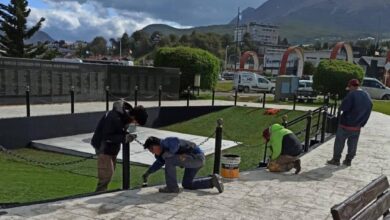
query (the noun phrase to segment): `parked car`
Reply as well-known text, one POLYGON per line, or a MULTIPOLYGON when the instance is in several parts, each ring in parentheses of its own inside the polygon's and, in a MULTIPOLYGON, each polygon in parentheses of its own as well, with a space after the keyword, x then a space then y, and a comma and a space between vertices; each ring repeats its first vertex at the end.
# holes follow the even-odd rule
POLYGON ((317 96, 317 92, 313 90, 312 85, 313 87, 313 81, 309 80, 299 80, 299 83, 298 88, 296 93, 299 100, 300 99, 315 99, 317 96))
POLYGON ((222 78, 226 80, 233 80, 234 78, 235 73, 233 72, 223 72, 222 74, 222 78))
POLYGON ((390 100, 390 88, 387 87, 382 83, 378 80, 374 78, 370 78, 366 77, 363 79, 362 88, 362 89, 366 91, 370 96, 373 99, 379 99, 386 100, 390 100))
POLYGON ((275 83, 270 82, 268 79, 263 76, 259 75, 255 73, 247 72, 239 72, 234 75, 234 83, 233 88, 235 89, 237 88, 239 92, 243 92, 248 93, 252 91, 259 92, 267 92, 274 93, 275 89, 275 83))

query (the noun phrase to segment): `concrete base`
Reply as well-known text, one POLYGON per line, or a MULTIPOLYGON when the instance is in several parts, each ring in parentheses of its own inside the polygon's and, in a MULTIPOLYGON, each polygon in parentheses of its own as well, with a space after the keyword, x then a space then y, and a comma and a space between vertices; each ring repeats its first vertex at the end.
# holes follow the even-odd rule
MULTIPOLYGON (((32 146, 39 149, 57 152, 79 156, 89 156, 95 154, 94 148, 90 144, 90 140, 93 134, 89 133, 87 134, 83 134, 49 139, 32 141, 32 146)), ((186 134, 161 130, 142 127, 137 127, 137 138, 142 144, 150 136, 155 136, 160 138, 173 137, 177 137, 194 142, 194 143, 199 144, 204 141, 207 137, 186 134)), ((149 151, 145 150, 142 145, 141 145, 135 141, 130 144, 130 160, 132 163, 146 165, 151 165, 155 160, 154 156, 149 151)), ((205 143, 200 146, 207 156, 208 155, 214 153, 215 139, 211 138, 205 143)), ((234 141, 222 140, 222 149, 226 149, 237 145, 234 141)), ((117 159, 122 160, 122 151, 120 151, 117 159)))

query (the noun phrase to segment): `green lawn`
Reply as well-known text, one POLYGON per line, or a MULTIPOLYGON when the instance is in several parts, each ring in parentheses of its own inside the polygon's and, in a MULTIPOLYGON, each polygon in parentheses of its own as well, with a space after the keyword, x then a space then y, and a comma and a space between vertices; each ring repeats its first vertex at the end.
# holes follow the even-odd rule
POLYGON ((390 115, 390 101, 384 101, 374 100, 373 103, 373 110, 379 112, 389 115, 390 115))
POLYGON ((222 91, 220 92, 231 91, 233 88, 233 81, 218 81, 216 86, 215 91, 222 91))
MULTIPOLYGON (((281 123, 281 118, 285 113, 291 119, 303 114, 303 112, 282 110, 278 115, 272 116, 264 115, 264 110, 262 109, 241 107, 234 107, 213 113, 185 122, 173 125, 163 128, 164 130, 175 131, 179 132, 205 136, 208 136, 215 130, 217 118, 224 118, 224 125, 223 129, 225 134, 223 139, 228 139, 240 142, 244 144, 224 151, 223 153, 233 154, 237 154, 241 156, 242 161, 239 169, 246 170, 255 168, 258 164, 263 155, 264 145, 261 134, 263 129, 274 123, 281 123)), ((203 173, 211 172, 213 165, 213 158, 209 156, 207 162, 206 166, 202 169, 203 173)), ((304 124, 302 123, 292 127, 293 130, 303 129, 304 124)))
MULTIPOLYGON (((42 200, 62 197, 72 195, 93 192, 97 182, 96 159, 91 159, 78 164, 62 166, 41 166, 27 163, 4 153, 0 153, 0 203, 23 202, 37 201, 42 200)), ((26 149, 14 150, 15 153, 40 161, 49 162, 62 162, 78 160, 81 158, 66 155, 25 148, 26 149)), ((131 187, 138 187, 142 184, 140 177, 146 169, 146 167, 131 165, 131 187)), ((122 173, 121 164, 118 164, 112 183, 110 185, 110 189, 116 189, 121 187, 122 179, 121 177, 122 173)), ((151 184, 161 183, 163 176, 161 172, 150 179, 151 184)))
MULTIPOLYGON (((37 201, 47 199, 56 198, 84 193, 93 192, 96 185, 96 159, 88 160, 79 164, 55 167, 53 166, 41 166, 30 164, 0 152, 0 203, 23 202, 37 201)), ((264 128, 274 123, 281 122, 281 116, 287 114, 292 119, 304 113, 301 112, 294 112, 283 110, 276 116, 267 116, 263 114, 265 110, 253 108, 234 107, 196 118, 189 121, 162 128, 162 129, 184 133, 208 136, 215 130, 216 125, 216 121, 219 117, 224 119, 224 138, 237 141, 244 144, 224 151, 223 153, 231 153, 240 155, 242 159, 240 169, 245 170, 252 169, 256 167, 263 155, 264 146, 261 133, 264 128)), ((18 154, 41 161, 50 162, 56 162, 73 161, 81 158, 37 150, 27 148, 13 151, 18 154)), ((131 165, 131 187, 140 187, 141 183, 141 176, 147 167, 131 165)), ((116 189, 121 187, 121 176, 122 172, 121 165, 118 164, 116 172, 109 189, 116 189)), ((207 175, 212 172, 213 164, 213 155, 207 157, 206 167, 202 168, 199 175, 207 175)), ((163 171, 160 171, 150 177, 150 185, 160 184, 164 182, 163 171)), ((296 126, 293 126, 292 130, 302 129, 305 124, 302 123, 296 126)), ((182 169, 178 169, 179 179, 182 175, 182 169)))

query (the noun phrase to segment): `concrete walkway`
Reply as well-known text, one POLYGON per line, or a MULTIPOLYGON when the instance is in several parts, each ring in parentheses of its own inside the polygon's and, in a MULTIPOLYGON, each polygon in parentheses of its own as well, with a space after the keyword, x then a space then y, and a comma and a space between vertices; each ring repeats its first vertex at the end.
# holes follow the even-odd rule
POLYGON ((215 189, 197 191, 185 191, 178 195, 157 194, 157 188, 153 187, 130 191, 125 191, 47 204, 36 205, 5 210, 8 214, 0 216, 0 219, 78 219, 268 219, 331 219, 330 207, 342 201, 380 175, 384 174, 390 177, 390 117, 380 113, 373 113, 366 128, 362 132, 357 155, 351 167, 338 167, 325 165, 325 161, 331 157, 333 149, 333 140, 329 141, 306 155, 302 158, 302 174, 296 175, 291 173, 273 174, 263 170, 256 170, 242 173, 238 181, 229 182, 225 183, 225 192, 219 195, 215 189))
MULTIPOLYGON (((50 115, 66 114, 70 114, 70 110, 71 108, 69 103, 65 104, 57 104, 35 105, 31 105, 31 116, 50 115)), ((9 106, 0 106, 0 119, 5 118, 26 117, 26 105, 11 105, 9 106)), ((106 102, 84 102, 82 103, 75 103, 75 113, 94 112, 105 111, 106 102)), ((161 106, 186 106, 187 101, 163 101, 161 106)), ((195 100, 190 102, 190 106, 211 106, 211 100, 195 100)), ((142 105, 145 107, 158 107, 158 101, 145 101, 143 102, 138 102, 138 105, 142 105)), ((292 109, 292 105, 284 105, 266 104, 266 108, 292 109)), ((227 106, 234 105, 234 101, 227 101, 215 100, 215 105, 220 106, 227 106)), ((258 107, 262 107, 262 104, 258 103, 238 102, 237 105, 240 106, 258 107)), ((301 106, 297 106, 296 110, 300 110, 305 111, 310 110, 315 108, 311 107, 301 106)), ((111 108, 112 103, 111 101, 110 108, 111 108)), ((132 101, 131 104, 135 104, 132 101)))

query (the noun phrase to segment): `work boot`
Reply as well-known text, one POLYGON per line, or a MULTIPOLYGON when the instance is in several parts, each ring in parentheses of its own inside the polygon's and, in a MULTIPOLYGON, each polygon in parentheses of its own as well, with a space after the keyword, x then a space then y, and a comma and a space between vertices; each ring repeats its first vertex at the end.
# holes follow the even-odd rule
POLYGON ((299 159, 295 161, 294 162, 295 174, 299 174, 299 173, 301 170, 301 160, 299 159))
POLYGON ((347 166, 351 166, 351 160, 350 159, 346 159, 343 161, 343 165, 347 166))
POLYGON ((169 188, 165 186, 165 187, 160 188, 157 190, 161 193, 180 193, 182 190, 180 188, 176 188, 170 189, 169 188))
POLYGON ((217 174, 213 174, 212 177, 212 185, 217 188, 218 192, 221 193, 224 191, 224 185, 223 185, 221 176, 217 174))
POLYGON ((332 159, 327 161, 327 164, 331 165, 340 166, 340 160, 337 160, 332 158, 332 159))

